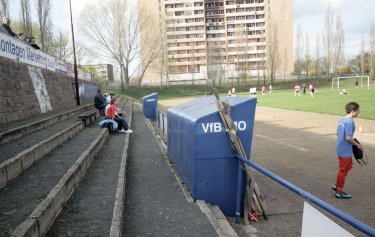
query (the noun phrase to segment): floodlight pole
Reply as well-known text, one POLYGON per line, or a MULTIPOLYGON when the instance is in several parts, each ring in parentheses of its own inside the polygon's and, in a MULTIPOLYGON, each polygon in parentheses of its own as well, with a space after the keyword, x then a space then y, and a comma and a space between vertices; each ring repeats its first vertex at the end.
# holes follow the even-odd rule
POLYGON ((75 84, 76 97, 76 101, 77 105, 80 105, 80 103, 79 89, 78 78, 77 66, 76 57, 75 44, 74 37, 74 33, 73 24, 72 13, 71 0, 69 0, 70 10, 71 25, 72 39, 73 54, 74 62, 74 72, 75 80, 74 84, 75 84))

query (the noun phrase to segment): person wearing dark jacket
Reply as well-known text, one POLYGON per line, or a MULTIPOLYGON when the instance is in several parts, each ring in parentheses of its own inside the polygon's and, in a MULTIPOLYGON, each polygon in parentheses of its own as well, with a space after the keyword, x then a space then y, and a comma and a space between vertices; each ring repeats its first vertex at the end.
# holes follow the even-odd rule
POLYGON ((2 25, 0 27, 0 31, 6 33, 7 33, 12 36, 15 37, 17 37, 17 34, 13 32, 11 28, 10 27, 10 19, 7 17, 3 17, 2 21, 2 25))
POLYGON ((106 99, 105 98, 101 93, 101 89, 99 88, 96 95, 95 94, 94 102, 94 106, 104 114, 104 110, 107 105, 106 99))

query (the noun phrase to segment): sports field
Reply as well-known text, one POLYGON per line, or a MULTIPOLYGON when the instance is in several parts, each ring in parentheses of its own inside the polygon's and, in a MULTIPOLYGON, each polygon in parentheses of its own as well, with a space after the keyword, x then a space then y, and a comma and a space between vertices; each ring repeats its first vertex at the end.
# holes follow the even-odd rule
MULTIPOLYGON (((309 92, 307 89, 305 95, 301 92, 301 96, 294 96, 294 90, 273 91, 272 93, 267 93, 264 95, 258 92, 257 97, 258 105, 263 106, 286 109, 301 111, 314 112, 337 115, 345 115, 345 105, 349 102, 354 101, 360 104, 360 113, 359 117, 365 119, 375 120, 375 89, 359 88, 350 88, 347 95, 339 95, 339 89, 323 88, 316 88, 314 97, 311 97, 309 92)), ((249 96, 249 93, 237 93, 238 96, 249 96)))

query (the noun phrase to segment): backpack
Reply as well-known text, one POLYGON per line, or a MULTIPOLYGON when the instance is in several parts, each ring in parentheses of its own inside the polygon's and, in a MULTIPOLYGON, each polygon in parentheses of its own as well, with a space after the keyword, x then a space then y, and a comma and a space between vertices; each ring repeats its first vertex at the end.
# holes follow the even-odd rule
MULTIPOLYGON (((368 162, 367 155, 361 150, 356 146, 354 145, 352 145, 353 155, 357 162, 362 166, 368 164, 368 162), (365 159, 363 159, 364 157, 365 154, 365 159)), ((359 145, 360 143, 355 137, 354 139, 359 145)))
POLYGON ((99 122, 99 126, 103 127, 103 128, 109 125, 110 123, 112 131, 116 131, 118 127, 118 123, 115 121, 111 119, 106 119, 104 120, 103 120, 99 122))

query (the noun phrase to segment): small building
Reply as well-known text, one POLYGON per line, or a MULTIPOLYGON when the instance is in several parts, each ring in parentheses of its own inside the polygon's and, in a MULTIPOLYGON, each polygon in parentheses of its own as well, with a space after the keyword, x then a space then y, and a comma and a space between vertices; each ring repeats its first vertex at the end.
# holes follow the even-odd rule
POLYGON ((88 65, 84 66, 87 67, 91 73, 92 73, 98 76, 102 79, 103 79, 109 83, 114 83, 114 78, 113 65, 111 64, 99 64, 95 65, 88 65))

